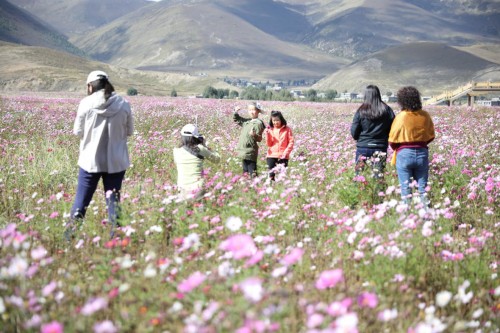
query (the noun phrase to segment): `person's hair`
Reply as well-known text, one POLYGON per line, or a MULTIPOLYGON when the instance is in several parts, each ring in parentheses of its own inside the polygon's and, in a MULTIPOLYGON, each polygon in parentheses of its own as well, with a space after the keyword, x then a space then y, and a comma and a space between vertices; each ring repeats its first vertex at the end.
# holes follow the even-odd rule
POLYGON ((364 100, 362 104, 358 109, 361 118, 371 119, 375 119, 379 118, 385 114, 386 114, 388 108, 387 104, 382 101, 380 91, 378 87, 374 85, 368 85, 365 90, 364 95, 364 100))
POLYGON ((198 146, 198 144, 203 144, 203 139, 201 138, 197 138, 193 136, 187 136, 181 135, 181 141, 179 147, 181 148, 185 147, 186 150, 192 154, 198 157, 200 157, 200 150, 198 146))
POLYGON ((402 88, 397 92, 397 96, 398 104, 401 106, 402 110, 417 111, 422 109, 422 105, 419 91, 415 87, 411 86, 407 86, 402 88))
POLYGON ((113 86, 109 81, 107 77, 102 76, 97 80, 90 82, 89 85, 91 85, 92 89, 92 93, 96 92, 103 89, 105 90, 104 93, 105 99, 108 100, 111 96, 112 94, 115 90, 113 86))
POLYGON ((283 127, 285 127, 287 124, 287 122, 280 111, 271 111, 270 116, 269 125, 271 128, 275 127, 273 125, 272 118, 275 117, 279 118, 279 119, 281 122, 283 127))

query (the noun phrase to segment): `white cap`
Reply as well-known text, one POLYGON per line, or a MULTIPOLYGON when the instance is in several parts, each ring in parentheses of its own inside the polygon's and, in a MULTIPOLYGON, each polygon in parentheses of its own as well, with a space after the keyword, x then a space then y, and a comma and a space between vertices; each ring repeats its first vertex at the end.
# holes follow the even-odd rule
POLYGON ((267 113, 266 112, 261 105, 257 102, 250 102, 252 103, 248 104, 248 108, 249 110, 254 109, 263 114, 267 113))
POLYGON ((88 75, 87 79, 86 84, 88 84, 94 81, 104 78, 108 79, 108 75, 105 72, 98 70, 94 71, 93 71, 88 75))
POLYGON ((203 136, 199 134, 199 133, 196 125, 192 124, 187 124, 182 128, 181 133, 182 136, 191 136, 196 138, 200 138, 203 136))

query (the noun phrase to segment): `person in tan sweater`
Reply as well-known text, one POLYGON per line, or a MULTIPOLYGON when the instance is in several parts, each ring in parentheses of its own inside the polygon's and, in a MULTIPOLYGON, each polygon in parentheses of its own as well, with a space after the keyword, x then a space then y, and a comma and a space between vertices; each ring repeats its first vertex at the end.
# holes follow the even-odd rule
POLYGON ((396 166, 399 180, 401 187, 401 197, 405 203, 409 203, 412 196, 410 184, 412 180, 417 181, 421 202, 428 206, 428 201, 426 197, 426 188, 428 180, 429 162, 428 144, 434 140, 435 136, 434 125, 429 113, 423 110, 419 91, 414 87, 408 86, 400 89, 397 94, 398 103, 402 110, 393 121, 389 135, 389 143, 394 152, 391 164, 396 166))

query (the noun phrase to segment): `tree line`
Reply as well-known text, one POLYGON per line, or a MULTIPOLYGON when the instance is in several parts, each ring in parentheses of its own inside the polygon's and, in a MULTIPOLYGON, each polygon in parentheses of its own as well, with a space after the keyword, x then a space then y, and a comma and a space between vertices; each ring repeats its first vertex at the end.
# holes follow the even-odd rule
MULTIPOLYGON (((277 101, 292 101, 297 99, 288 89, 281 89, 277 91, 273 90, 266 90, 265 86, 261 87, 246 87, 240 94, 238 91, 226 89, 218 89, 211 86, 206 86, 201 96, 204 98, 225 99, 223 98, 233 99, 238 98, 248 100, 277 101)), ((332 89, 322 92, 313 89, 304 90, 301 100, 312 101, 331 101, 335 99, 338 94, 336 90, 332 89)))

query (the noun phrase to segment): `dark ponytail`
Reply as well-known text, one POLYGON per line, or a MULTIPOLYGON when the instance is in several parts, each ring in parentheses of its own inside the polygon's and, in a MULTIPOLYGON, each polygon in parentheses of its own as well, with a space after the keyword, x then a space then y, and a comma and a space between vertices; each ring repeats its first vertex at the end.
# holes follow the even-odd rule
POLYGON ((113 86, 109 81, 107 77, 102 76, 97 80, 93 81, 89 83, 92 87, 92 92, 96 92, 103 89, 105 90, 104 93, 105 99, 108 100, 111 96, 112 94, 115 90, 113 86))

